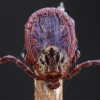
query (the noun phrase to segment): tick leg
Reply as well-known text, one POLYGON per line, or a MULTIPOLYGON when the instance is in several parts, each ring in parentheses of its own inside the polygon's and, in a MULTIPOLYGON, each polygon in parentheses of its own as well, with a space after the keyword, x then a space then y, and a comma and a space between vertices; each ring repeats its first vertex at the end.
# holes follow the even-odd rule
POLYGON ((15 57, 11 55, 6 55, 8 56, 5 56, 1 58, 0 59, 0 64, 4 63, 6 61, 11 61, 15 63, 23 69, 27 74, 33 78, 37 79, 38 80, 44 80, 39 76, 38 76, 26 65, 20 60, 15 57))
POLYGON ((30 60, 27 55, 28 54, 22 53, 21 55, 22 59, 27 65, 32 66, 33 66, 32 62, 30 60))
POLYGON ((80 51, 78 49, 77 51, 76 49, 75 54, 73 58, 70 63, 70 66, 73 64, 79 59, 80 55, 80 51))
POLYGON ((100 60, 90 60, 92 61, 87 61, 77 65, 73 71, 64 76, 65 79, 70 79, 71 78, 79 72, 82 68, 91 66, 92 65, 100 65, 100 60))

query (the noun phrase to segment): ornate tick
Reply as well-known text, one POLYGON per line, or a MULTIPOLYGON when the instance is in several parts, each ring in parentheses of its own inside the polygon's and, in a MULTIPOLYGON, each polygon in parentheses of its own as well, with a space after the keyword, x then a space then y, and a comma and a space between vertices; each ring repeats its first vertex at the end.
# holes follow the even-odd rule
POLYGON ((25 63, 13 56, 9 55, 0 58, 0 64, 6 61, 12 61, 14 62, 23 69, 24 69, 25 72, 37 80, 43 80, 47 82, 48 86, 48 88, 55 89, 59 87, 60 86, 59 79, 69 79, 71 78, 79 72, 83 67, 90 66, 94 64, 100 65, 100 60, 95 60, 87 61, 76 66, 74 70, 72 72, 68 73, 69 69, 73 63, 75 63, 78 58, 80 57, 80 53, 77 49, 77 41, 75 33, 75 25, 73 19, 69 17, 67 13, 63 11, 59 10, 55 8, 44 8, 40 10, 39 10, 32 14, 28 20, 27 24, 25 26, 25 45, 27 52, 27 54, 22 53, 22 58, 25 63), (35 71, 33 70, 34 68, 35 70, 35 71))

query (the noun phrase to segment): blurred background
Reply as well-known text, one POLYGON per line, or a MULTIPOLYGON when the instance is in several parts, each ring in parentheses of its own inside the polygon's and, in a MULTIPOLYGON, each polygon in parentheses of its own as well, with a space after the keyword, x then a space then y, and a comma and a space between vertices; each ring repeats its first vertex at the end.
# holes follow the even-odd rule
MULTIPOLYGON (((19 57, 23 49, 24 45, 24 27, 30 15, 37 10, 38 10, 45 7, 55 7, 59 6, 60 0, 0 0, 0 57, 4 56, 9 54, 14 56, 19 57)), ((100 59, 100 0, 62 0, 64 3, 66 11, 75 21, 76 30, 76 34, 78 41, 78 48, 81 52, 81 56, 79 60, 78 59, 77 64, 85 61, 88 60, 96 59, 100 59)), ((0 65, 0 100, 34 100, 33 91, 34 93, 34 80, 30 77, 20 68, 13 63, 9 62, 7 62, 0 65)), ((94 65, 88 68, 84 68, 75 76, 70 80, 64 80, 63 100, 100 100, 100 66, 94 65)), ((71 70, 76 66, 74 64, 71 70)))

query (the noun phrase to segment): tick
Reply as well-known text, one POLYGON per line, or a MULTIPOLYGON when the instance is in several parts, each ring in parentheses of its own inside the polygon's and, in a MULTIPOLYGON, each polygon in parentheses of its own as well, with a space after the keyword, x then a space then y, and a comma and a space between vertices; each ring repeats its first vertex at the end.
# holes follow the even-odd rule
POLYGON ((88 67, 94 64, 99 65, 100 65, 100 60, 90 60, 77 65, 69 74, 69 69, 77 60, 80 56, 80 52, 81 51, 77 50, 77 40, 75 32, 75 25, 74 20, 70 17, 69 17, 67 13, 56 8, 51 8, 53 7, 50 8, 44 8, 39 10, 34 13, 29 17, 28 21, 25 26, 25 46, 27 53, 28 54, 22 53, 21 56, 23 60, 23 61, 13 56, 9 55, 0 58, 0 64, 4 63, 6 61, 12 61, 16 63, 19 66, 29 75, 33 78, 40 81, 43 80, 47 82, 47 84, 48 88, 55 89, 59 87, 60 85, 59 79, 69 79, 73 77, 75 75, 84 67, 88 67))

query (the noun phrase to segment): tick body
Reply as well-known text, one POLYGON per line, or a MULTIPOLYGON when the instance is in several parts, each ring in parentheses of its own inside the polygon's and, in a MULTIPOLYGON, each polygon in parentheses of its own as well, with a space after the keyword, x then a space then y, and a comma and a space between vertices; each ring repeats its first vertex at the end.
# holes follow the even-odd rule
POLYGON ((39 81, 43 80, 47 82, 48 88, 55 89, 59 87, 60 85, 59 80, 62 79, 70 79, 84 67, 93 65, 94 64, 100 65, 100 60, 96 60, 88 61, 82 63, 76 66, 74 70, 72 72, 68 73, 69 69, 74 62, 80 57, 80 53, 78 49, 77 51, 77 41, 75 31, 75 24, 72 18, 70 18, 66 12, 59 10, 56 8, 44 8, 40 10, 39 10, 34 13, 29 17, 28 21, 25 26, 25 47, 27 51, 27 54, 22 53, 22 58, 24 62, 24 63, 20 60, 15 57, 10 55, 0 58, 0 64, 6 61, 12 61, 16 63, 19 66, 24 69, 24 71, 32 77, 39 81))
MULTIPOLYGON (((76 45, 76 39, 74 27, 74 24, 71 18, 64 12, 55 8, 44 8, 42 9, 37 11, 31 15, 26 25, 25 30, 25 46, 27 51, 29 55, 28 56, 30 59, 36 66, 35 66, 38 72, 41 76, 43 79, 48 80, 47 78, 49 77, 53 77, 54 76, 58 78, 58 75, 61 79, 65 75, 69 68, 68 63, 69 61, 70 63, 75 55, 76 45), (62 58, 60 57, 62 54, 62 58), (50 62, 50 59, 51 60, 53 61, 50 62), (60 64, 61 62, 62 64, 62 65, 60 64), (49 61, 47 61, 48 59, 49 61), (61 61, 62 59, 62 63, 61 61), (67 63, 67 67, 66 65, 67 63), (50 56, 51 55, 53 56, 50 56)), ((32 67, 34 67, 33 65, 32 67)))

